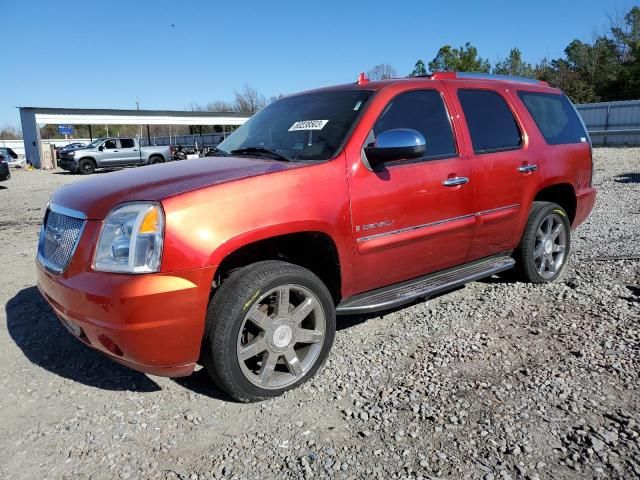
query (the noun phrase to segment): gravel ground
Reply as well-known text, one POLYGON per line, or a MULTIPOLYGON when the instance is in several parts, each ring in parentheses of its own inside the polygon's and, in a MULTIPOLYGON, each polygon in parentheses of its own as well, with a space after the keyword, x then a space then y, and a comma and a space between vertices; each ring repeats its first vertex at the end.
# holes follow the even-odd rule
POLYGON ((640 255, 640 149, 597 149, 595 154, 598 201, 591 218, 575 232, 572 260, 561 282, 537 287, 493 278, 377 318, 342 317, 331 357, 320 374, 303 387, 274 400, 249 405, 234 403, 212 385, 203 371, 181 380, 145 376, 120 366, 85 347, 62 328, 35 288, 33 263, 38 228, 48 196, 58 186, 80 178, 58 173, 16 171, 12 179, 0 186, 0 301, 5 305, 0 336, 0 362, 3 372, 0 382, 0 478, 166 478, 201 479, 224 478, 436 478, 531 479, 640 478, 640 260, 593 259, 598 256, 640 255))

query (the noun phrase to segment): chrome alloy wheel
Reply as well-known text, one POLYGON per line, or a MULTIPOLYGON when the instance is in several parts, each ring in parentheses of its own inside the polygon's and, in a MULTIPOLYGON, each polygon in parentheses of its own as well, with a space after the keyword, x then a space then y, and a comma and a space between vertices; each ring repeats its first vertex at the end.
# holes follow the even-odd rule
POLYGON ((244 318, 239 331, 236 350, 238 362, 245 377, 254 385, 264 389, 278 389, 291 385, 303 377, 313 366, 319 358, 326 332, 326 317, 320 301, 310 290, 298 285, 286 284, 272 289, 261 296, 251 305, 244 318))
POLYGON ((538 274, 545 279, 552 278, 562 268, 565 258, 567 243, 567 231, 562 218, 556 213, 552 213, 544 218, 537 231, 536 236, 534 254, 534 261, 538 274))

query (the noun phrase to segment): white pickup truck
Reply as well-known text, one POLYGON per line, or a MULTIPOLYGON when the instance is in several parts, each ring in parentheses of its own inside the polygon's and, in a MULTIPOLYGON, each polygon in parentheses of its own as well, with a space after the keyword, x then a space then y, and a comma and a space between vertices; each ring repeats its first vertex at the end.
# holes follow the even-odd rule
POLYGON ((84 148, 69 151, 61 152, 58 161, 58 166, 73 173, 91 174, 98 168, 106 168, 147 165, 166 162, 171 159, 170 146, 149 146, 141 147, 136 138, 104 138, 96 139, 84 148))

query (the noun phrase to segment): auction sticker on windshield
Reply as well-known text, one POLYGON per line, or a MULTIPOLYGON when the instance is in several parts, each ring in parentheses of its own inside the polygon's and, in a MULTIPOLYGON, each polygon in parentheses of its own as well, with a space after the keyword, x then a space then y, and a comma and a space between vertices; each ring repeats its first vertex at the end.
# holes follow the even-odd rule
POLYGON ((305 121, 299 121, 294 123, 287 131, 311 130, 321 130, 327 124, 329 120, 307 120, 305 121))

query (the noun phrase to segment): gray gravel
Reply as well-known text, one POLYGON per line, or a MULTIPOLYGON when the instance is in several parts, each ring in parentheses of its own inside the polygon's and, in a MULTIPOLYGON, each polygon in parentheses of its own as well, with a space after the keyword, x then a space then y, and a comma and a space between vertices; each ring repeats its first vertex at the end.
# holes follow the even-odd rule
POLYGON ((493 278, 378 318, 341 318, 335 346, 323 371, 308 384, 277 399, 250 405, 233 403, 212 385, 203 371, 179 381, 146 376, 117 365, 79 343, 62 329, 34 286, 33 262, 38 227, 48 196, 57 186, 80 179, 73 175, 19 171, 0 190, 0 301, 5 305, 0 336, 0 426, 0 478, 180 478, 185 479, 284 478, 433 478, 532 479, 640 478, 640 259, 616 260, 597 258, 640 254, 640 149, 598 149, 595 156, 598 203, 590 219, 575 233, 572 260, 561 282, 537 287, 493 278))

